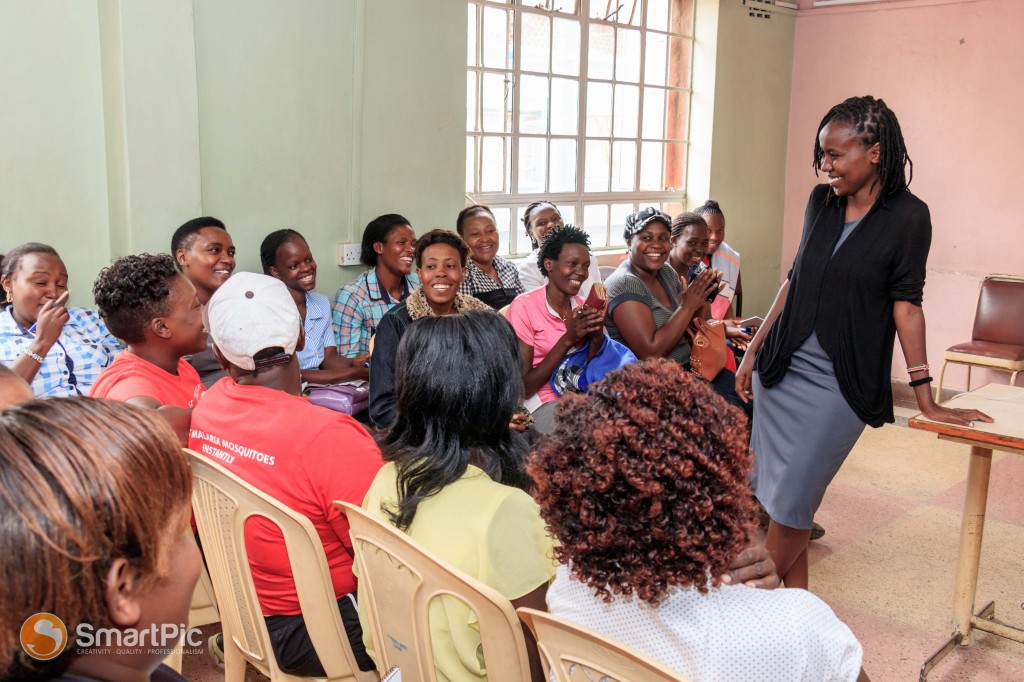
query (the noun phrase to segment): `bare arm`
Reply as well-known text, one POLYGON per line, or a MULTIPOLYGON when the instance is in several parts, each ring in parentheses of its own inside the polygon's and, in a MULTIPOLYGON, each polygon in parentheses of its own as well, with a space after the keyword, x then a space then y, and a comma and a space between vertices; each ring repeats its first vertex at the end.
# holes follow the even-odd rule
POLYGON ((789 285, 788 277, 782 284, 765 320, 748 345, 743 359, 736 372, 736 378, 735 389, 742 401, 747 402, 752 397, 751 388, 752 372, 756 354, 763 342, 765 337, 783 310, 788 293, 789 285))
MULTIPOLYGON (((534 348, 520 340, 521 364, 526 396, 530 397, 537 393, 550 378, 552 374, 568 353, 574 348, 580 345, 587 336, 595 336, 602 328, 602 314, 585 307, 573 309, 566 323, 566 331, 551 350, 539 364, 533 366, 534 348)), ((599 347, 600 343, 592 343, 592 348, 599 347)))
POLYGON ((612 317, 626 344, 640 360, 664 357, 679 343, 694 316, 704 311, 707 296, 717 285, 714 275, 715 271, 708 269, 697 276, 683 293, 679 306, 660 328, 656 327, 652 312, 646 304, 639 301, 625 301, 617 305, 612 313, 612 317))
MULTIPOLYGON (((893 314, 898 336, 908 367, 921 365, 927 362, 926 347, 925 318, 922 308, 907 301, 895 301, 893 314)), ((929 382, 914 387, 916 400, 923 415, 929 419, 962 425, 969 425, 973 421, 993 422, 992 418, 978 410, 941 407, 935 403, 929 382)), ((926 371, 914 372, 911 379, 926 377, 926 371)))
POLYGON ((192 408, 184 408, 173 406, 164 406, 155 399, 147 396, 138 396, 124 401, 125 403, 155 410, 164 420, 168 422, 177 435, 182 446, 187 448, 190 427, 192 408))
POLYGON ((37 318, 35 336, 32 342, 25 347, 24 351, 8 367, 31 385, 33 380, 42 364, 25 353, 31 353, 44 358, 58 339, 69 316, 67 309, 61 305, 51 305, 40 312, 37 318))

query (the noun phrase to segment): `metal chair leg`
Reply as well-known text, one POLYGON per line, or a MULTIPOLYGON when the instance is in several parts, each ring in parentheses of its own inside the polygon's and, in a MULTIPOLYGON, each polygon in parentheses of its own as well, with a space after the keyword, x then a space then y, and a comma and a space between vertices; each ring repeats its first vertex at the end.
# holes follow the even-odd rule
POLYGON ((972 365, 968 364, 967 367, 967 383, 966 392, 970 392, 971 374, 972 365))

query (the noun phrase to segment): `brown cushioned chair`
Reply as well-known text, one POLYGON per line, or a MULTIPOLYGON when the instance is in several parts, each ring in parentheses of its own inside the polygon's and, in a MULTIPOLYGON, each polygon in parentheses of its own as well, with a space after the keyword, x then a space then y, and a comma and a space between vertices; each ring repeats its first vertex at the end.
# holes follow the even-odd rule
POLYGON ((981 285, 971 341, 955 345, 946 350, 938 381, 936 399, 940 401, 945 369, 948 363, 967 364, 967 390, 970 391, 970 374, 972 366, 1011 372, 1010 384, 1015 383, 1017 376, 1024 368, 1024 276, 994 274, 986 276, 981 285))

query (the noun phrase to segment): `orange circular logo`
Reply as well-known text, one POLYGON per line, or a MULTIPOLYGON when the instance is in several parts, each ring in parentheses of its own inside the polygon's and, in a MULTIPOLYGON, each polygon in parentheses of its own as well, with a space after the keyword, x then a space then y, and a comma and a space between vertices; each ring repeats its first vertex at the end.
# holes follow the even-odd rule
POLYGON ((59 618, 52 614, 44 612, 40 612, 29 617, 23 624, 20 631, 20 642, 25 652, 32 658, 43 661, 50 660, 61 654, 67 645, 67 630, 65 625, 59 618))

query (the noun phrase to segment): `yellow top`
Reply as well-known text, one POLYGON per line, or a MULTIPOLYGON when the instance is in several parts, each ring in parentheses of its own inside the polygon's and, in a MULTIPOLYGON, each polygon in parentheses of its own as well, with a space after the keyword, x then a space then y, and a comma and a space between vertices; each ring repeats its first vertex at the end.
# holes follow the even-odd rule
MULTIPOLYGON (((552 557, 552 541, 546 530, 537 505, 528 494, 518 489, 496 483, 477 467, 470 465, 460 479, 420 503, 408 533, 410 537, 449 564, 487 584, 511 600, 522 597, 554 579, 556 565, 552 557)), ((438 682, 476 681, 487 679, 480 644, 480 635, 475 614, 461 601, 445 596, 433 601, 430 611, 430 627, 438 682)), ((389 462, 379 471, 366 496, 363 506, 371 515, 385 522, 391 522, 381 510, 381 504, 390 505, 397 501, 396 467, 389 462)), ((363 600, 360 595, 359 612, 367 651, 373 656, 372 643, 363 600)))

